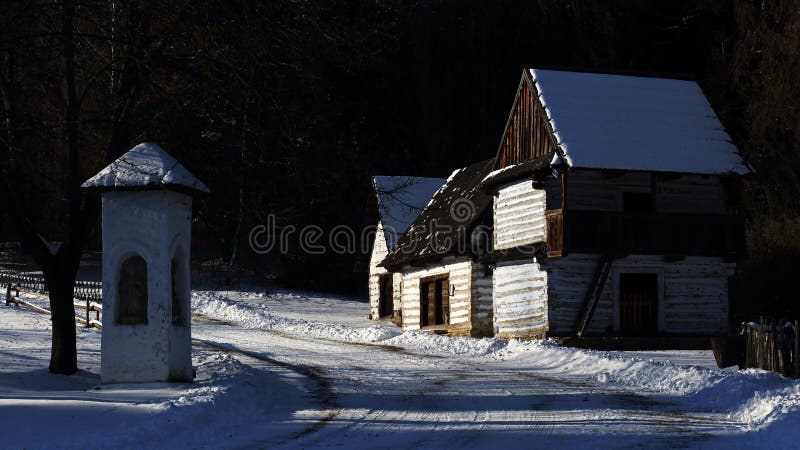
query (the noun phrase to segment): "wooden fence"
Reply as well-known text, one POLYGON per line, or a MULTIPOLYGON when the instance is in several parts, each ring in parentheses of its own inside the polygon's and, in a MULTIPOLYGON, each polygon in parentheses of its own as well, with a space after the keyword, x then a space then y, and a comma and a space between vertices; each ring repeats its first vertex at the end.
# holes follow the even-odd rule
MULTIPOLYGON (((23 274, 11 272, 0 272, 0 285, 5 286, 11 285, 31 291, 47 295, 48 291, 43 275, 35 274, 23 274)), ((76 281, 74 289, 74 298, 91 302, 102 303, 102 283, 90 281, 76 281)))
MULTIPOLYGON (((45 297, 49 294, 43 275, 34 274, 22 274, 10 272, 0 272, 0 286, 5 287, 6 304, 12 303, 30 308, 38 312, 50 314, 47 310, 31 304, 20 299, 20 291, 31 295, 45 297), (17 295, 12 297, 12 292, 17 295)), ((85 317, 76 317, 76 321, 89 327, 93 326, 99 328, 102 310, 102 282, 75 281, 73 298, 83 302, 74 302, 74 307, 85 311, 85 317), (91 312, 95 312, 95 319, 91 318, 91 312)))
POLYGON ((800 322, 767 321, 762 318, 759 323, 751 322, 742 325, 742 333, 744 337, 744 368, 757 368, 777 372, 784 376, 800 378, 800 322))

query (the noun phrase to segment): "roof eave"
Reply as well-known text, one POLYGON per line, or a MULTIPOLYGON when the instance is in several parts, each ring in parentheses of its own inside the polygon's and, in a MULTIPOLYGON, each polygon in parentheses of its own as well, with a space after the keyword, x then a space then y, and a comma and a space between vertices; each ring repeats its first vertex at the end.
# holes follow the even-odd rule
POLYGON ((82 186, 82 189, 92 192, 110 192, 139 191, 172 191, 194 196, 199 195, 201 196, 210 194, 210 190, 206 187, 205 190, 180 184, 162 183, 157 184, 152 184, 137 186, 110 186, 94 185, 82 186))

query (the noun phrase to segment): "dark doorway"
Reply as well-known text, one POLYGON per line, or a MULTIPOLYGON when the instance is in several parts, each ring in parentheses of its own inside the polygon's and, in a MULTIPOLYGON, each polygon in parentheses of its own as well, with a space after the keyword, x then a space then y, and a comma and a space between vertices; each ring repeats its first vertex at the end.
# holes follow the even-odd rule
POLYGON ((623 192, 623 211, 629 213, 652 213, 654 210, 654 198, 651 193, 629 192, 623 192))
POLYGON ((657 274, 628 273, 620 275, 620 330, 622 334, 631 335, 652 335, 658 333, 658 279, 657 274))
POLYGON ((379 284, 379 299, 378 312, 380 318, 388 317, 393 315, 393 277, 391 273, 380 275, 379 284))
POLYGON ((420 281, 420 326, 422 327, 449 324, 449 317, 450 313, 449 302, 449 294, 450 288, 448 276, 438 276, 424 279, 420 281))

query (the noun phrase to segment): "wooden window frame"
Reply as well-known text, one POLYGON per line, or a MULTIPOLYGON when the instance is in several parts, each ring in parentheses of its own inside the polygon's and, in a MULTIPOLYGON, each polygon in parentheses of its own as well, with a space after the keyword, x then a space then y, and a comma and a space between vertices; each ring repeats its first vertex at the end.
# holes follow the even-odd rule
POLYGON ((448 273, 432 275, 420 278, 419 285, 420 325, 420 329, 446 329, 450 324, 450 289, 451 285, 449 271, 448 273), (425 286, 432 282, 435 283, 440 280, 447 280, 447 291, 442 293, 442 299, 446 294, 447 298, 446 311, 444 303, 442 301, 442 319, 443 323, 437 324, 435 316, 432 324, 428 313, 425 314, 428 324, 424 325, 422 320, 423 316, 423 286, 425 286))

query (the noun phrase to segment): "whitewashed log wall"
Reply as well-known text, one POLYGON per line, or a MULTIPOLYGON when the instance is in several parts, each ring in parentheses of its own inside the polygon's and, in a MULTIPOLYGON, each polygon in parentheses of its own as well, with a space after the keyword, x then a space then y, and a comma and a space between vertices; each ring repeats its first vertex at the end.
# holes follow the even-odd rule
MULTIPOLYGON (((388 253, 388 249, 383 229, 382 223, 378 222, 377 229, 371 255, 369 269, 369 286, 368 290, 369 298, 369 319, 374 320, 379 320, 380 277, 387 272, 385 268, 377 266, 388 253)), ((393 307, 394 315, 396 320, 400 320, 401 302, 401 287, 402 275, 396 272, 393 276, 393 307)))
POLYGON ((420 279, 431 276, 449 274, 449 282, 455 293, 449 297, 450 311, 450 323, 447 333, 452 334, 469 335, 471 330, 470 318, 472 289, 472 260, 464 258, 445 257, 441 263, 424 268, 407 267, 403 269, 402 282, 402 302, 403 331, 420 329, 420 279))
MULTIPOLYGON (((611 273, 604 287, 589 328, 589 333, 600 333, 619 330, 618 287, 621 273, 656 273, 659 280, 659 331, 668 333, 691 334, 712 334, 728 331, 728 278, 735 269, 735 264, 716 257, 688 257, 681 261, 667 262, 660 255, 630 255, 624 258, 614 260, 611 273)), ((571 254, 565 257, 549 259, 544 267, 548 273, 548 308, 550 334, 569 335, 572 331, 599 259, 599 255, 571 254)))
POLYGON ((506 338, 515 337, 540 337, 547 331, 548 323, 547 291, 548 287, 548 274, 541 269, 539 262, 535 259, 517 261, 499 262, 493 273, 494 296, 494 329, 497 336, 506 338))
POLYGON ((541 189, 533 189, 531 179, 500 187, 494 202, 494 249, 505 249, 546 240, 546 222, 544 213, 545 205, 545 191, 541 189))

